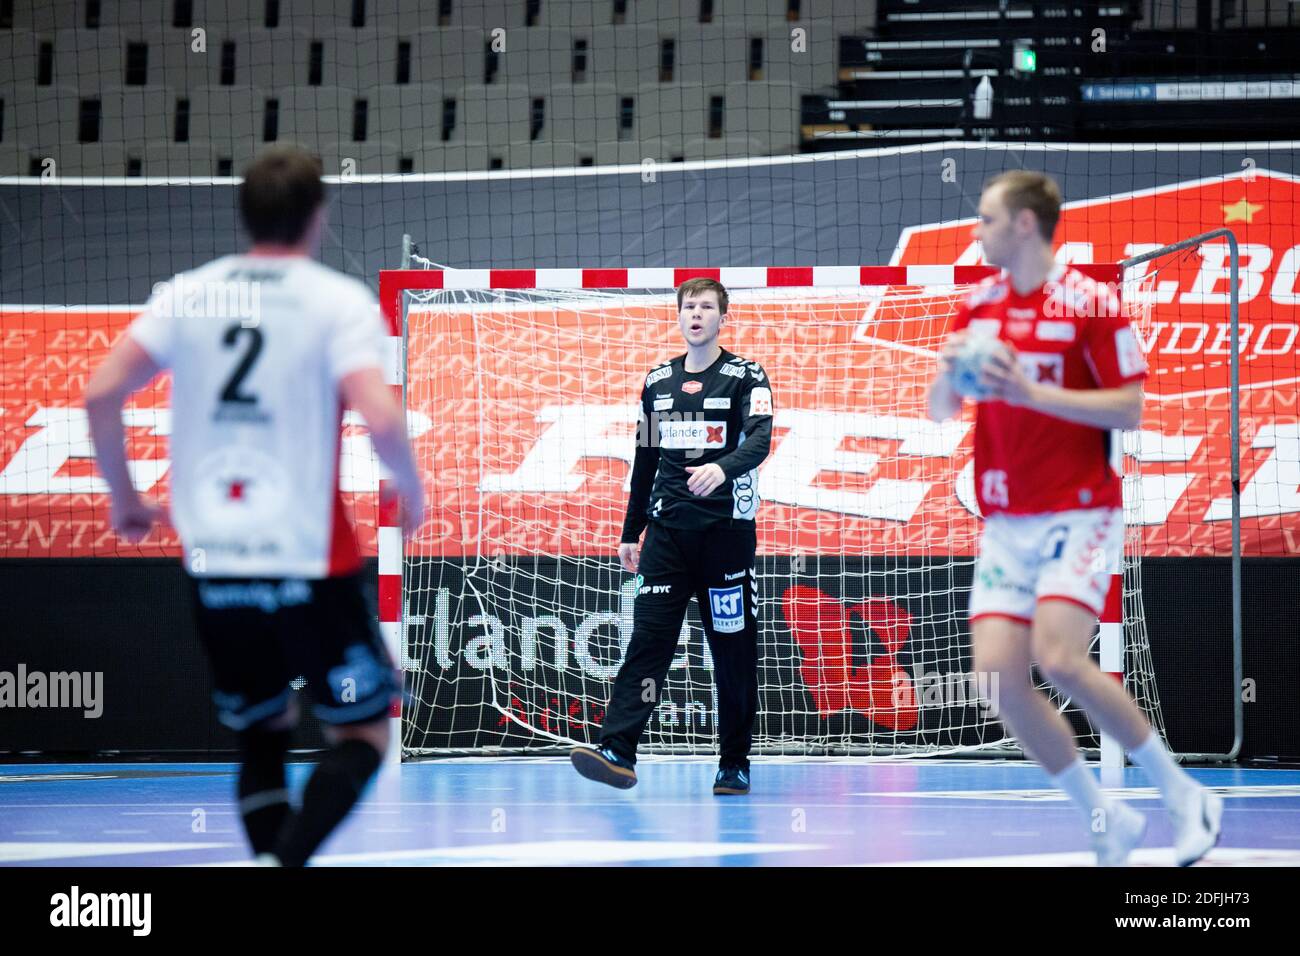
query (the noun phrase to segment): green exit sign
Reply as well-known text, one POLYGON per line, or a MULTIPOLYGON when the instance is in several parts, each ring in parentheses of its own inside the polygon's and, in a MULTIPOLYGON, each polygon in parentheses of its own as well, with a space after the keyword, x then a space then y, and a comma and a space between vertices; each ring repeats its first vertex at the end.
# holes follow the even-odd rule
POLYGON ((1014 49, 1013 62, 1013 69, 1018 72, 1027 73, 1035 72, 1037 67, 1037 58, 1036 53, 1032 48, 1020 46, 1014 49))

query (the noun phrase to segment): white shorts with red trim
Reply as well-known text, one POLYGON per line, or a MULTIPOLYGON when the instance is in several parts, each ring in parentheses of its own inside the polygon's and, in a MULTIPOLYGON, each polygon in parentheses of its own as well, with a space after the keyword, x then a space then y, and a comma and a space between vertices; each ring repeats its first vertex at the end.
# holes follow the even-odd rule
POLYGON ((985 521, 970 603, 970 620, 995 615, 1031 624, 1038 601, 1058 599, 1079 605, 1100 617, 1114 570, 1120 566, 1124 528, 1121 510, 1104 508, 1029 515, 995 515, 985 521))

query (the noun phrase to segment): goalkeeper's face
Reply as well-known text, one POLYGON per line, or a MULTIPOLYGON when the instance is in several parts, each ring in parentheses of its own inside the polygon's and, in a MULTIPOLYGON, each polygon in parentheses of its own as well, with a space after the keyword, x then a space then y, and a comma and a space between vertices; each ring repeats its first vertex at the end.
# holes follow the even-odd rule
POLYGON ((684 296, 679 314, 679 324, 683 337, 688 345, 694 347, 709 346, 715 342, 725 318, 720 311, 717 293, 711 290, 684 296))

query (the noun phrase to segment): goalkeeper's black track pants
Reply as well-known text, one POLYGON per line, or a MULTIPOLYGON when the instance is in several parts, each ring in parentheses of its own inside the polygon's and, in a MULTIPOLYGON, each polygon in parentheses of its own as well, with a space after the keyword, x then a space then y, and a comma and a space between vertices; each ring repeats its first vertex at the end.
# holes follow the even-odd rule
POLYGON ((757 582, 754 570, 757 537, 752 523, 720 524, 704 530, 674 529, 651 520, 647 528, 638 566, 638 592, 635 599, 633 629, 624 662, 618 672, 602 729, 601 743, 626 759, 635 761, 637 743, 662 694, 691 596, 696 597, 713 661, 716 686, 720 766, 747 768, 757 707, 757 582))

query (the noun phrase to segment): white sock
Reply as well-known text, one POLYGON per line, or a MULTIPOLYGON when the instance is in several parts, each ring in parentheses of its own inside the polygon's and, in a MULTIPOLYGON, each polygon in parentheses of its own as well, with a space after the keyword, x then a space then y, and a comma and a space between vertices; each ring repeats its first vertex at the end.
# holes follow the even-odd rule
POLYGON ((1180 801, 1198 785, 1176 762, 1158 735, 1153 730, 1143 744, 1129 751, 1136 764, 1145 770, 1159 789, 1167 805, 1171 800, 1180 801))
POLYGON ((1108 817, 1114 806, 1114 802, 1104 794, 1096 780, 1081 759, 1077 758, 1060 773, 1051 778, 1053 784, 1065 792, 1085 816, 1093 832, 1101 832, 1096 829, 1098 822, 1095 811, 1100 810, 1108 817))

